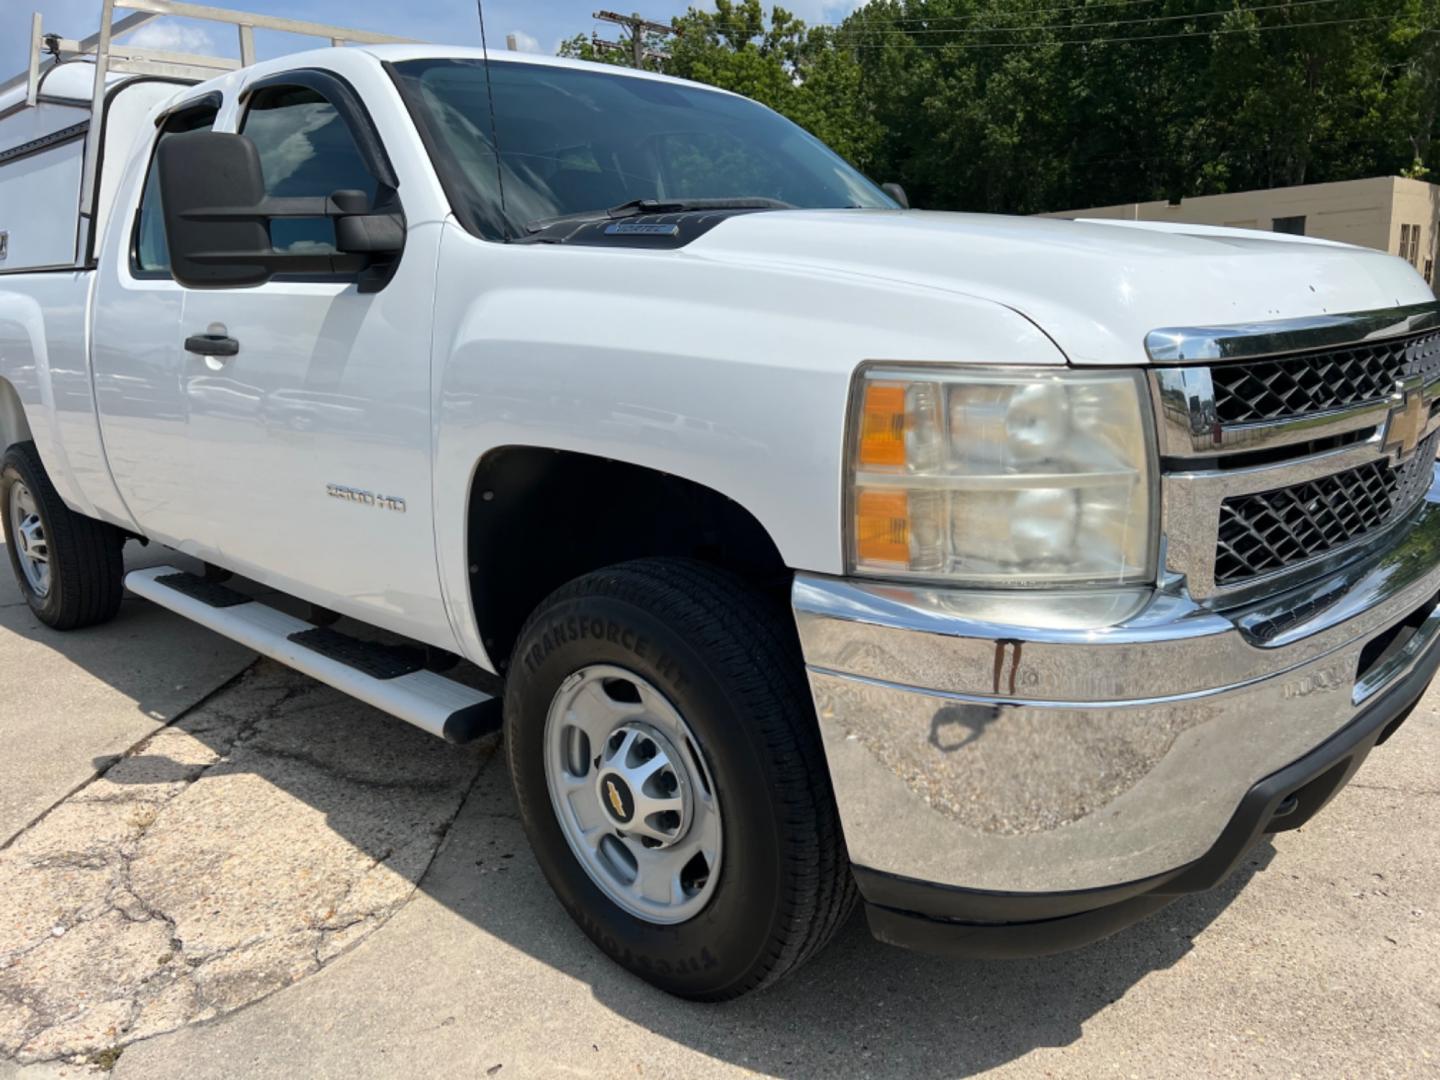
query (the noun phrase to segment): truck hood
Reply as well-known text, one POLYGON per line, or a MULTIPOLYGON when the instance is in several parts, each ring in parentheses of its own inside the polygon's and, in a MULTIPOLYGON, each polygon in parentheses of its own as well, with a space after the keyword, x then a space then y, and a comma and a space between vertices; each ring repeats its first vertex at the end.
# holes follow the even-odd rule
POLYGON ((686 250, 697 256, 801 272, 870 277, 984 298, 1009 307, 1031 320, 1076 364, 1147 364, 1146 334, 1160 328, 1223 325, 1382 309, 1435 300, 1428 286, 1407 262, 1377 251, 1323 241, 1242 230, 1180 224, 1038 218, 918 211, 829 210, 768 212, 736 216, 698 239, 686 250))

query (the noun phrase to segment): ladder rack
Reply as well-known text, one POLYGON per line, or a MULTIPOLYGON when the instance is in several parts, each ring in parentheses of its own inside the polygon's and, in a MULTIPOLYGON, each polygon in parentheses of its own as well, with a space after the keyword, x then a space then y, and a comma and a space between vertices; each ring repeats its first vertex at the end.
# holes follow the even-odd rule
POLYGON ((72 60, 93 60, 95 70, 89 122, 86 138, 80 205, 82 232, 93 228, 99 153, 108 76, 112 73, 167 77, 199 82, 255 63, 254 31, 258 29, 316 37, 336 46, 355 44, 417 43, 413 39, 364 30, 170 0, 102 0, 99 31, 80 41, 45 32, 41 13, 32 15, 27 71, 0 86, 0 95, 23 84, 26 89, 24 99, 0 111, 0 119, 41 101, 41 82, 49 66, 72 60), (121 43, 117 39, 160 17, 179 17, 232 26, 237 34, 239 59, 170 51, 121 43), (132 12, 119 20, 113 19, 117 9, 132 12))

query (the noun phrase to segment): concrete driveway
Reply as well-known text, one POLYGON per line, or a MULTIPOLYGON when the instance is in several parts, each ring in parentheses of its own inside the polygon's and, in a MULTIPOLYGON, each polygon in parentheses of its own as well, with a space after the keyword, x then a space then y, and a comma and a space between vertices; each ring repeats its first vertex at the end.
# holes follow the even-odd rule
POLYGON ((957 963, 903 953, 873 942, 857 917, 830 950, 776 990, 725 1006, 699 1007, 664 997, 601 958, 555 903, 526 849, 494 740, 458 751, 131 598, 113 625, 64 637, 39 627, 9 586, 7 567, 0 603, 0 1080, 113 1071, 115 1077, 706 1076, 1231 1075, 1440 1075, 1440 697, 1432 695, 1321 818, 1255 852, 1245 871, 1214 894, 1185 899, 1130 932, 1066 957, 1019 963, 957 963))

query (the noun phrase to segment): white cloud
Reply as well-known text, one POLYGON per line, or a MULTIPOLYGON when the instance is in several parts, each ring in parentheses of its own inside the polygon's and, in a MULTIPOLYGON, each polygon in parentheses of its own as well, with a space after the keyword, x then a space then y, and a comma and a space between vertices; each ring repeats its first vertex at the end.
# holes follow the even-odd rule
MULTIPOLYGON (((322 103, 299 105, 294 111, 306 113, 299 126, 288 132, 278 144, 270 145, 269 138, 263 139, 266 148, 262 152, 262 170, 269 188, 276 187, 313 159, 317 152, 309 135, 337 119, 333 108, 322 103)), ((264 111, 253 114, 257 118, 265 115, 264 111)), ((261 135, 257 134, 257 141, 261 141, 261 135)))
MULTIPOLYGON (((804 20, 807 25, 822 25, 828 23, 837 23, 857 9, 865 6, 870 0, 790 0, 790 2, 779 4, 788 11, 804 20)), ((762 4, 768 17, 771 6, 770 0, 762 4)), ((709 4, 699 5, 708 8, 714 5, 709 4)))
POLYGON ((216 54, 216 43, 207 31, 198 27, 180 24, 169 21, 150 22, 121 39, 124 43, 166 51, 210 55, 216 54))
POLYGON ((822 8, 823 16, 826 21, 838 22, 854 12, 868 5, 871 0, 822 0, 822 8))
POLYGON ((529 53, 541 53, 541 48, 537 39, 524 31, 514 30, 507 33, 507 43, 513 38, 515 51, 529 53))

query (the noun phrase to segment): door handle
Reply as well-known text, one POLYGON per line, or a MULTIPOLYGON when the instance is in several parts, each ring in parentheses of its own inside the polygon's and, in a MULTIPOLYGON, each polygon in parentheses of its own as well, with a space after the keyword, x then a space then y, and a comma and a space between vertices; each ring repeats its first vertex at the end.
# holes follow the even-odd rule
POLYGON ((232 357, 238 354, 240 347, 237 340, 227 335, 206 333, 189 336, 185 342, 185 351, 199 355, 219 357, 232 357))

